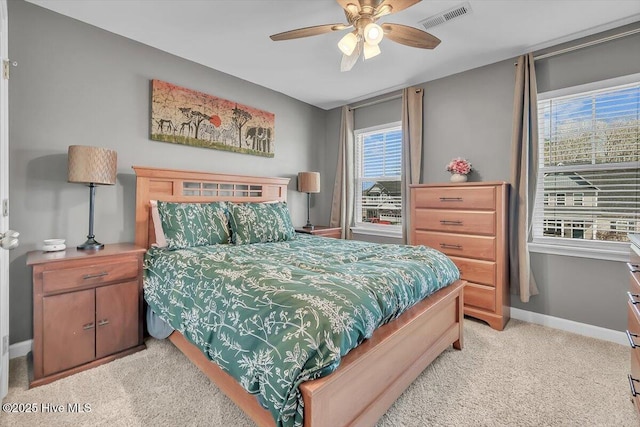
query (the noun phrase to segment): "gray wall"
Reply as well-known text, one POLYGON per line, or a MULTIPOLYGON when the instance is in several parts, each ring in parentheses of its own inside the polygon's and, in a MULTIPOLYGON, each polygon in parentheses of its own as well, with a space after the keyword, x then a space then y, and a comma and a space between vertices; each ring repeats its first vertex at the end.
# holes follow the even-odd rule
MULTIPOLYGON (((509 181, 514 79, 514 58, 419 85, 424 88, 424 139, 422 183, 446 182, 450 176, 444 166, 453 157, 462 156, 471 161, 474 167, 470 181, 509 181)), ((532 268, 539 285, 540 295, 532 297, 529 303, 522 303, 516 295, 511 297, 513 307, 616 330, 624 330, 626 326, 625 294, 628 284, 624 263, 536 253, 532 255, 532 268)), ((640 33, 632 36, 537 62, 536 66, 540 90, 550 90, 640 72, 640 33)), ((327 116, 327 147, 325 151, 325 175, 334 175, 337 156, 337 146, 340 118, 339 109, 334 109, 327 116)), ((371 119, 359 118, 360 123, 400 113, 399 106, 391 105, 387 115, 377 109, 371 119)), ((327 201, 319 212, 320 218, 328 218, 329 197, 323 194, 327 201)), ((630 29, 632 25, 610 31, 604 35, 630 29)), ((375 239, 394 243, 398 240, 375 239)), ((564 48, 565 44, 551 49, 564 48)))
MULTIPOLYGON (((88 229, 88 187, 66 182, 66 147, 74 144, 110 147, 118 151, 118 183, 114 186, 97 188, 95 224, 96 237, 104 243, 133 241, 134 231, 135 177, 130 166, 138 165, 255 175, 292 177, 288 195, 294 225, 303 225, 306 219, 306 196, 295 191, 297 171, 320 170, 322 166, 321 154, 324 143, 326 112, 278 93, 91 26, 22 1, 9 1, 9 49, 11 59, 18 61, 19 67, 12 70, 10 85, 10 212, 11 228, 21 231, 21 247, 11 252, 10 277, 10 342, 15 343, 32 337, 32 306, 31 273, 25 264, 27 251, 36 250, 45 238, 66 238, 69 246, 84 242, 88 229), (149 140, 150 80, 156 78, 276 113, 276 151, 273 159, 158 142, 149 140)), ((319 221, 312 211, 312 221, 319 221)))

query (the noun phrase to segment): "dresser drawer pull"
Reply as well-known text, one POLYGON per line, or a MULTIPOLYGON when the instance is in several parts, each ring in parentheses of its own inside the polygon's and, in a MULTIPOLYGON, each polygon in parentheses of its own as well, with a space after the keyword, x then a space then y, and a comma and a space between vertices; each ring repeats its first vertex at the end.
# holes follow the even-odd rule
POLYGON ((640 301, 638 301, 634 298, 640 298, 640 294, 632 294, 631 292, 627 292, 630 302, 635 305, 636 304, 640 304, 640 301))
POLYGON ((108 324, 109 324, 109 320, 108 319, 104 319, 98 322, 98 326, 104 326, 108 324))
POLYGON ((89 330, 94 328, 95 324, 96 323, 93 322, 83 325, 83 329, 85 330, 89 330))
POLYGON ((88 274, 83 276, 83 279, 86 280, 106 276, 108 275, 108 272, 100 272, 102 273, 92 274, 88 274))
POLYGON ((440 247, 446 249, 457 249, 461 250, 462 248, 462 246, 461 245, 453 244, 440 243, 440 247))
POLYGON ((440 220, 440 223, 443 225, 463 225, 463 223, 462 221, 454 220, 440 220))
POLYGON ((636 273, 640 272, 640 265, 636 264, 626 263, 628 267, 630 272, 632 273, 636 273))
POLYGON ((637 338, 639 336, 636 334, 631 333, 629 330, 626 330, 627 337, 629 341, 631 348, 635 348, 639 346, 637 345, 636 345, 633 339, 633 337, 637 338))
POLYGON ((440 201, 444 202, 453 201, 457 201, 462 202, 463 200, 463 198, 461 197, 439 197, 440 201))
POLYGON ((635 387, 634 382, 636 382, 640 383, 640 380, 633 378, 631 374, 628 375, 629 383, 630 387, 632 396, 635 397, 639 394, 637 393, 635 387))

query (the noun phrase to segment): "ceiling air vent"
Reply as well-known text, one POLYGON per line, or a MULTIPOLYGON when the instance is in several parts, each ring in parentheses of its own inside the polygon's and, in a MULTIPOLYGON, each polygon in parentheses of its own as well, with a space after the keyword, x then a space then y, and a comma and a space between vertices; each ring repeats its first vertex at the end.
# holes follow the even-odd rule
POLYGON ((469 2, 466 2, 438 14, 425 19, 419 22, 424 28, 428 30, 434 27, 469 14, 473 11, 472 10, 469 2))

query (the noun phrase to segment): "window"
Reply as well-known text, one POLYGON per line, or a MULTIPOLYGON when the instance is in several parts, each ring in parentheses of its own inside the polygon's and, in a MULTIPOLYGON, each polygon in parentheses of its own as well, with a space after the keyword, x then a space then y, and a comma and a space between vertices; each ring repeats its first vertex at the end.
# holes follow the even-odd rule
POLYGON ((402 150, 402 134, 400 122, 392 124, 355 131, 355 174, 356 184, 354 213, 356 230, 360 232, 397 236, 401 235, 402 213, 401 174, 402 150))
POLYGON ((593 250, 626 251, 627 233, 640 231, 640 76, 636 75, 623 84, 618 80, 565 91, 540 95, 538 104, 539 124, 539 172, 533 226, 533 243, 560 245, 593 250))

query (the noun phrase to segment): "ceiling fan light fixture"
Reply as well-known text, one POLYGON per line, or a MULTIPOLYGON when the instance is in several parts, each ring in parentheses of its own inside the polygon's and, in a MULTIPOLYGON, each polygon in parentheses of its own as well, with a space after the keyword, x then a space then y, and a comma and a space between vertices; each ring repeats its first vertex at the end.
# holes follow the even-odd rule
POLYGON ((383 30, 378 24, 371 22, 365 26, 364 31, 364 37, 366 42, 371 45, 377 45, 382 41, 384 34, 383 30))
POLYGON ((392 11, 392 6, 388 4, 385 4, 377 9, 375 15, 374 13, 374 18, 376 19, 380 17, 391 13, 392 11))
POLYGON ((374 57, 380 54, 382 52, 377 44, 370 44, 366 42, 363 45, 363 51, 364 59, 366 60, 374 57))
POLYGON ((358 14, 359 10, 359 6, 355 4, 351 3, 350 3, 346 5, 345 9, 350 13, 354 15, 358 14))
POLYGON ((353 33, 348 33, 338 42, 338 46, 341 51, 347 56, 351 55, 356 47, 358 41, 357 36, 353 33))

